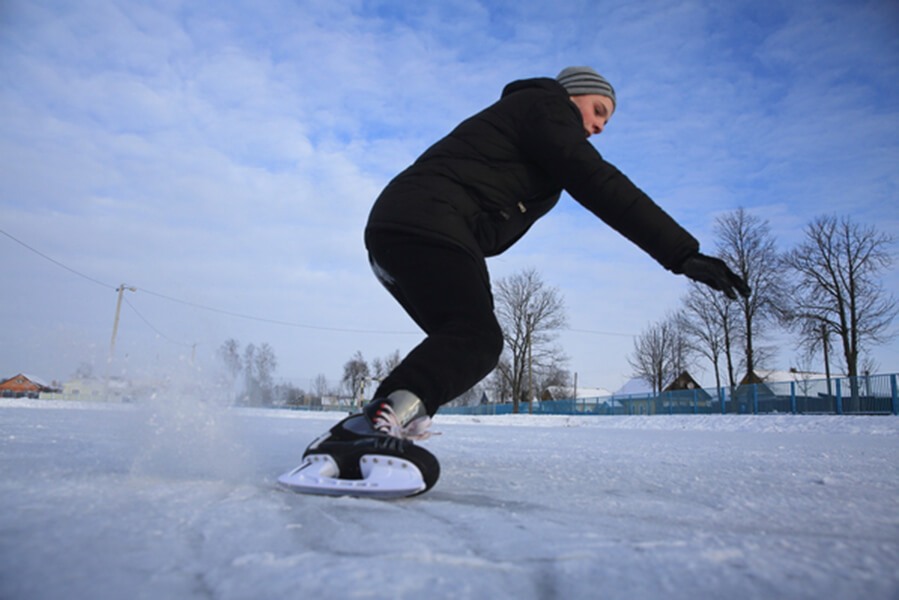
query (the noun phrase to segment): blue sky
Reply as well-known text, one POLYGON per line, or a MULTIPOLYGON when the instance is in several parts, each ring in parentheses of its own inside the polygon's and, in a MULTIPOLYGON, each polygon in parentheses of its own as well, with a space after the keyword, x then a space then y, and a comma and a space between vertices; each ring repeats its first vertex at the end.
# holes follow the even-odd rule
MULTIPOLYGON (((388 180, 459 121, 494 101, 507 81, 534 76, 553 76, 566 65, 592 65, 614 83, 619 109, 595 146, 714 252, 714 218, 741 207, 768 221, 782 249, 797 241, 805 224, 820 214, 847 215, 899 238, 899 4, 885 0, 836 2, 591 1, 291 2, 136 2, 101 0, 65 2, 7 0, 0 5, 0 223, 3 231, 72 270, 62 268, 5 236, 0 236, 0 275, 5 283, 0 312, 0 376, 23 371, 49 379, 67 379, 82 361, 104 370, 119 283, 136 286, 122 312, 114 369, 129 374, 165 371, 193 351, 208 369, 222 340, 271 344, 280 362, 277 375, 303 385, 320 373, 337 382, 344 363, 358 350, 369 359, 407 350, 420 340, 414 326, 370 275, 360 238, 371 202, 388 180)), ((516 247, 490 264, 495 279, 532 266, 565 297, 571 329, 558 339, 582 385, 615 389, 628 379, 632 337, 674 309, 688 287, 567 198, 516 247)), ((899 341, 874 349, 873 358, 883 371, 899 371, 899 341)), ((797 366, 788 338, 769 339, 783 349, 771 368, 797 366)), ((887 290, 899 297, 895 267, 884 280, 887 290)))

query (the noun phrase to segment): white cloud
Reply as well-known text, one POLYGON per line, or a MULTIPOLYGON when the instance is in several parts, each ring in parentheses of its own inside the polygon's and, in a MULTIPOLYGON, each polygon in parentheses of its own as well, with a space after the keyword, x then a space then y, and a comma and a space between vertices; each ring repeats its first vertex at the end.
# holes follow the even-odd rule
MULTIPOLYGON (((601 13, 592 1, 403 3, 386 2, 154 3, 97 0, 86 4, 8 2, 0 15, 0 158, 10 176, 0 178, 1 226, 61 261, 112 286, 124 282, 206 306, 298 324, 408 332, 399 336, 327 332, 234 318, 175 304, 138 291, 130 300, 166 337, 212 350, 225 337, 273 344, 287 376, 336 375, 357 348, 370 359, 416 343, 414 327, 369 274, 361 239, 368 208, 385 182, 457 122, 497 98, 507 80, 554 73, 566 64, 593 64, 618 87, 621 108, 596 146, 710 247, 714 216, 741 206, 766 217, 784 237, 822 211, 857 213, 893 232, 899 231, 896 204, 899 114, 893 102, 899 77, 895 10, 888 3, 800 5, 759 12, 754 3, 632 2, 601 13)), ((686 286, 568 200, 514 250, 492 264, 497 276, 534 264, 567 296, 573 329, 634 333, 665 314, 686 286)), ((115 294, 56 267, 2 238, 2 276, 28 281, 3 318, 27 343, 13 354, 0 354, 0 368, 63 378, 77 365, 77 351, 103 359, 115 294), (45 323, 54 323, 53 337, 32 342, 45 323)), ((615 388, 607 379, 626 371, 630 340, 565 336, 566 349, 585 384, 615 388)), ((122 323, 121 346, 134 361, 183 352, 131 315, 122 323)))

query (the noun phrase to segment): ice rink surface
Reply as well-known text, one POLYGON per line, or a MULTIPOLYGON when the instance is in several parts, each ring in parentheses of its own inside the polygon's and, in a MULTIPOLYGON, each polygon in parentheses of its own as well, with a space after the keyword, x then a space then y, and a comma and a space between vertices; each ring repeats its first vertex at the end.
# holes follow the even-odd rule
POLYGON ((272 410, 227 409, 185 398, 170 398, 136 406, 0 400, 0 598, 12 600, 136 598, 157 599, 427 598, 610 599, 780 598, 893 600, 899 596, 899 431, 898 417, 789 416, 719 416, 587 417, 548 416, 460 417, 437 415, 434 428, 442 433, 423 444, 442 461, 442 476, 433 491, 413 499, 386 501, 304 496, 279 490, 274 478, 297 464, 304 447, 343 415, 272 410))

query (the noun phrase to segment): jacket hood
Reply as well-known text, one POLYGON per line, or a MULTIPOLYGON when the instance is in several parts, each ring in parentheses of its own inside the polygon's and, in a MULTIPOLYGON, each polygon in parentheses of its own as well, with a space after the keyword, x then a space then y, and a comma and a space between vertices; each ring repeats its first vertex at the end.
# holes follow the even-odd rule
POLYGON ((541 78, 534 78, 514 81, 505 86, 502 93, 502 97, 521 91, 538 89, 567 95, 567 92, 563 86, 554 79, 545 77, 541 78))

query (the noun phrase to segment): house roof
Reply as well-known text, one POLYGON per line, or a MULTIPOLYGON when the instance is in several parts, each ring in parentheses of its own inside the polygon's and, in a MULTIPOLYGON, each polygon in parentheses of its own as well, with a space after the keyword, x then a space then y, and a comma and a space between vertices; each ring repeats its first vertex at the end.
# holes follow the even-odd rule
POLYGON ((22 375, 32 382, 42 387, 48 388, 52 386, 41 378, 32 375, 26 374, 22 375))
POLYGON ((785 371, 756 369, 754 372, 763 383, 779 383, 800 382, 815 379, 825 379, 826 375, 822 373, 797 371, 798 370, 789 370, 785 371))
MULTIPOLYGON (((627 382, 617 391, 612 395, 616 397, 644 395, 650 395, 654 392, 652 384, 648 381, 640 377, 635 377, 627 382)), ((697 388, 699 385, 688 371, 684 371, 679 374, 666 380, 665 384, 661 390, 666 391, 678 380, 682 378, 688 378, 691 384, 696 383, 697 388)))
POLYGON ((627 382, 612 395, 615 396, 626 396, 652 394, 653 390, 652 385, 647 381, 640 377, 634 377, 627 382))
POLYGON ((31 383, 40 388, 44 388, 48 389, 51 388, 51 385, 47 383, 41 378, 23 373, 18 373, 11 377, 1 380, 0 381, 0 385, 2 385, 13 381, 19 378, 23 378, 27 380, 31 383))
MULTIPOLYGON (((608 397, 612 395, 610 391, 604 388, 577 387, 576 392, 576 398, 587 398, 608 397)), ((551 386, 546 389, 551 393, 553 398, 570 397, 570 394, 573 389, 572 387, 560 386, 551 386)))

